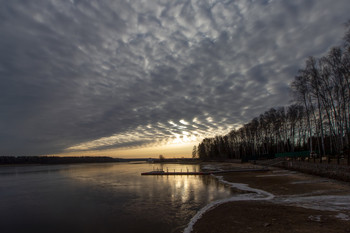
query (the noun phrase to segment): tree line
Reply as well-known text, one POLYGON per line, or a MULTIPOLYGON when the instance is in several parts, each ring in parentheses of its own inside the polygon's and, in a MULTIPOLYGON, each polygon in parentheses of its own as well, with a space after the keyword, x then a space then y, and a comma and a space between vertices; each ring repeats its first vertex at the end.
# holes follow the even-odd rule
POLYGON ((350 26, 348 23, 342 46, 330 48, 327 54, 319 58, 311 56, 307 59, 304 66, 297 73, 290 85, 293 101, 291 105, 282 107, 272 108, 256 117, 238 129, 233 130, 226 135, 203 139, 196 149, 198 156, 202 159, 227 158, 232 159, 257 158, 264 158, 273 157, 279 153, 307 151, 311 154, 317 154, 321 161, 326 156, 329 162, 331 158, 336 158, 338 163, 345 153, 348 157, 348 165, 350 161, 349 145, 350 141, 350 26))

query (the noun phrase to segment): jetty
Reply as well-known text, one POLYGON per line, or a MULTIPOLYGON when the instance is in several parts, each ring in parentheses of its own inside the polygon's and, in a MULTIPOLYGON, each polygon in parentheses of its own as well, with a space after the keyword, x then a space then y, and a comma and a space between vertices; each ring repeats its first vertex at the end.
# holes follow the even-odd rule
POLYGON ((270 171, 269 169, 265 168, 253 168, 251 169, 242 169, 226 170, 208 171, 198 171, 200 172, 193 171, 175 172, 177 171, 171 172, 166 172, 162 170, 153 171, 141 173, 141 175, 159 175, 163 176, 170 175, 211 175, 227 173, 240 172, 263 172, 270 171))

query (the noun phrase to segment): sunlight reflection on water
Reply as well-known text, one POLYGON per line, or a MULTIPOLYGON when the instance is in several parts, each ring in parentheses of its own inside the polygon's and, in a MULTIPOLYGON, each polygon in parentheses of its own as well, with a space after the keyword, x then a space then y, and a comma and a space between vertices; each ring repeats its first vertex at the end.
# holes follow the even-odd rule
POLYGON ((57 165, 47 166, 12 167, 0 168, 0 205, 2 210, 0 216, 1 232, 47 232, 49 226, 50 232, 181 232, 197 211, 210 202, 231 196, 233 191, 209 176, 140 176, 141 172, 150 171, 156 167, 166 170, 199 171, 199 165, 187 165, 169 164, 163 165, 139 164, 115 163, 110 164, 57 165))

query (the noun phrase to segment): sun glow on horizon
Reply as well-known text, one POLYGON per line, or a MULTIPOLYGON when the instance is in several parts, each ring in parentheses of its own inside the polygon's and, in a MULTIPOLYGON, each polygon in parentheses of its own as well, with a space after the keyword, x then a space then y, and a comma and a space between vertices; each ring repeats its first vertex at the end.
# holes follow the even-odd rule
POLYGON ((54 155, 61 156, 106 156, 118 158, 156 158, 162 155, 166 158, 183 157, 191 157, 191 154, 193 146, 199 144, 196 142, 183 142, 179 143, 172 143, 164 145, 147 146, 143 147, 133 148, 108 149, 104 150, 98 150, 78 151, 74 151, 58 154, 54 155))
POLYGON ((67 148, 65 150, 61 155, 66 156, 81 156, 85 155, 94 156, 107 156, 124 158, 131 157, 157 157, 161 154, 166 157, 191 157, 193 146, 198 144, 205 138, 225 134, 229 132, 227 127, 216 126, 213 122, 213 119, 207 114, 204 119, 193 118, 190 122, 183 119, 177 120, 169 120, 165 123, 148 124, 144 126, 138 126, 133 130, 108 136, 74 145, 67 148), (202 125, 206 125, 208 123, 212 123, 203 130, 198 130, 202 125))
MULTIPOLYGON (((100 145, 104 142, 108 142, 108 138, 102 138, 98 140, 94 141, 68 148, 64 153, 58 154, 60 156, 106 156, 122 158, 150 158, 148 157, 157 158, 161 153, 165 158, 182 157, 192 157, 192 150, 194 145, 198 145, 201 140, 197 131, 190 133, 186 131, 182 131, 182 134, 173 133, 173 137, 160 141, 157 143, 153 143, 146 145, 141 146, 127 147, 111 149, 103 149, 99 150, 93 149, 95 145, 100 145)), ((116 140, 116 136, 110 137, 114 142, 116 140)))

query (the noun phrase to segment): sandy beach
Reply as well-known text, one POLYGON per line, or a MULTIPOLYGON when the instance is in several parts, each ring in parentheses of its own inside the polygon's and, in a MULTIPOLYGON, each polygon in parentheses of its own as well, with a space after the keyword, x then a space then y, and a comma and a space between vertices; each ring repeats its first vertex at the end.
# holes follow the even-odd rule
MULTIPOLYGON (((200 211, 194 218, 185 232, 205 233, 222 232, 298 232, 306 233, 310 232, 350 232, 350 184, 320 177, 276 168, 274 168, 267 172, 253 172, 225 174, 223 177, 215 177, 238 191, 238 194, 229 200, 223 200, 200 211)), ((224 165, 216 164, 216 167, 220 167, 226 169, 231 166, 236 167, 242 165, 224 165)))

